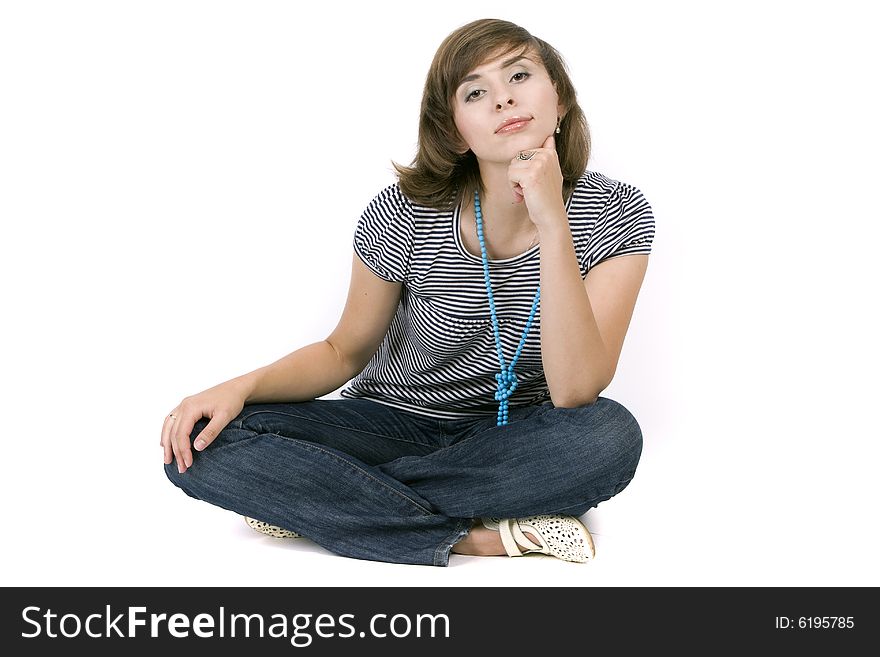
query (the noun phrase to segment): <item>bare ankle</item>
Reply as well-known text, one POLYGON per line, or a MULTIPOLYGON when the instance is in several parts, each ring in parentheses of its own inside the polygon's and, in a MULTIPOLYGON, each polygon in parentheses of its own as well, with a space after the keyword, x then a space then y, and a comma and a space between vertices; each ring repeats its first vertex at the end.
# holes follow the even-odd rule
POLYGON ((499 533, 488 529, 480 525, 476 525, 470 530, 469 534, 462 539, 451 548, 453 553, 476 556, 496 556, 506 554, 499 533))
MULTIPOLYGON (((452 547, 452 553, 476 556, 498 556, 507 554, 498 531, 486 528, 480 523, 476 523, 467 535, 452 547)), ((540 544, 535 536, 529 532, 524 532, 525 537, 536 546, 540 544)))

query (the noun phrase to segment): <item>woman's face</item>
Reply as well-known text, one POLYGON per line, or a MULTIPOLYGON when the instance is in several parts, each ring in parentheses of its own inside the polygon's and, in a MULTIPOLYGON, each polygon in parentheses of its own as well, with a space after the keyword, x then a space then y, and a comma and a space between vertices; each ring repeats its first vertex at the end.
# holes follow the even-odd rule
POLYGON ((540 147, 546 138, 554 132, 557 125, 557 117, 564 115, 554 85, 544 67, 535 55, 526 52, 525 57, 509 54, 488 60, 469 73, 456 90, 453 102, 454 122, 466 144, 479 160, 503 163, 509 162, 519 151, 540 147), (517 119, 517 123, 509 124, 510 119, 517 119))

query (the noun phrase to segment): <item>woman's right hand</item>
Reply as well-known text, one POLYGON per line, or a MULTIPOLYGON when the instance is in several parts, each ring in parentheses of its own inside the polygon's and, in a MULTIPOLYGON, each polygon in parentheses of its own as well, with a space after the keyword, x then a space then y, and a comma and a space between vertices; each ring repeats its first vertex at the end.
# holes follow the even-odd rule
POLYGON ((195 395, 184 398, 164 419, 160 443, 163 448, 164 464, 171 464, 172 458, 176 460, 179 472, 183 473, 193 462, 190 437, 196 423, 203 418, 210 418, 209 422, 194 440, 193 445, 200 452, 210 445, 224 427, 242 411, 248 394, 240 381, 234 379, 208 389, 195 395))

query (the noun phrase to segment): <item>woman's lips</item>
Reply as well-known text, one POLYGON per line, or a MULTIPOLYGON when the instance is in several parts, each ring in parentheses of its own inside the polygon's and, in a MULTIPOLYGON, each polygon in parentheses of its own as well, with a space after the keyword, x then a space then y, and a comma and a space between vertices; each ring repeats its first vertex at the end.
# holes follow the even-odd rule
POLYGON ((526 119, 508 124, 498 130, 496 134, 502 134, 514 132, 518 131, 522 129, 528 124, 531 119, 526 119))

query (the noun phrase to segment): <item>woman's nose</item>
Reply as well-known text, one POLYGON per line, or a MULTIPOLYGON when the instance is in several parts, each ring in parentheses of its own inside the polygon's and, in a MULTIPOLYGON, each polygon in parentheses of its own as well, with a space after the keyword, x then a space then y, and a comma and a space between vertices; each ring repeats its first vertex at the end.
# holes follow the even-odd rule
POLYGON ((496 104, 496 109, 499 110, 503 109, 506 106, 511 106, 515 104, 513 98, 509 94, 505 94, 496 104))

